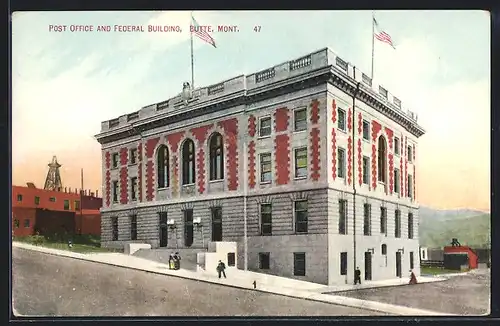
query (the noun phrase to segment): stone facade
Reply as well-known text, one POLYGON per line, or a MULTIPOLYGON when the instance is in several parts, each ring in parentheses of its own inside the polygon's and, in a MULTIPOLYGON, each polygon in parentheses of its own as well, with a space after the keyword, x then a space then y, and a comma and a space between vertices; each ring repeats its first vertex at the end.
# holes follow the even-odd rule
POLYGON ((207 247, 209 241, 234 241, 238 243, 238 267, 244 267, 245 197, 249 269, 326 284, 352 282, 355 265, 366 270, 365 257, 371 257, 371 280, 377 280, 407 275, 412 255, 414 269, 419 275, 418 224, 418 204, 416 200, 415 174, 417 138, 425 132, 417 124, 414 114, 395 107, 388 100, 397 101, 385 91, 385 100, 370 87, 360 85, 366 79, 353 76, 354 70, 347 65, 347 74, 339 72, 339 58, 326 49, 249 76, 241 76, 219 84, 193 91, 194 99, 184 102, 174 98, 111 121, 103 122, 101 133, 96 137, 102 145, 104 201, 102 211, 102 246, 123 247, 124 243, 135 242, 150 243, 152 247, 203 249, 207 247), (265 235, 261 208, 270 203, 272 235, 265 235), (211 139, 222 138, 221 164, 214 163, 211 139), (298 220, 294 206, 297 201, 307 202, 306 221, 298 220), (380 231, 381 207, 386 210, 386 233, 380 231), (357 82, 360 89, 353 109, 354 86, 357 82), (396 209, 399 213, 400 235, 396 237, 396 209), (365 204, 371 204, 371 214, 365 218, 365 204), (218 222, 213 209, 220 209, 222 220, 218 222), (214 166, 220 169, 221 177, 213 177, 214 166), (369 219, 370 231, 365 235, 365 222, 369 219), (412 231, 408 231, 408 213, 411 217, 412 231), (341 223, 341 202, 346 209, 341 223), (161 160, 165 161, 166 170, 161 170, 161 160), (400 257, 400 266, 396 267, 396 256, 400 257), (385 171, 384 178, 379 177, 381 171, 385 171))

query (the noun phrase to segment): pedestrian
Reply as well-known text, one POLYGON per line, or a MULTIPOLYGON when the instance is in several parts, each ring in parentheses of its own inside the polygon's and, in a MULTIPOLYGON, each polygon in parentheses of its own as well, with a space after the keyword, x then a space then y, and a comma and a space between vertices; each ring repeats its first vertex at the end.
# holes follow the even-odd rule
POLYGON ((410 272, 410 279, 409 284, 412 285, 416 284, 418 283, 415 275, 413 271, 411 269, 410 272))
POLYGON ((172 254, 174 253, 170 254, 168 262, 169 266, 170 271, 171 270, 175 269, 175 263, 174 254, 172 254))
POLYGON ((221 274, 226 278, 225 268, 227 267, 225 265, 220 259, 219 262, 217 266, 217 270, 219 279, 221 278, 221 274))
POLYGON ((360 286, 361 284, 361 272, 359 268, 360 267, 356 267, 356 269, 354 275, 354 285, 355 285, 359 282, 360 286))
POLYGON ((181 257, 179 253, 180 252, 176 252, 174 256, 175 266, 175 268, 176 270, 180 269, 180 265, 181 257))

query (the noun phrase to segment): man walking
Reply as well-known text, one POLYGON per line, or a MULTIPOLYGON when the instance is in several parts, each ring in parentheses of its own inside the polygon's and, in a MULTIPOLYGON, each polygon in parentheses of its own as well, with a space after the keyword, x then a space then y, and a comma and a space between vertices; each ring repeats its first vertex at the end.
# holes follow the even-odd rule
POLYGON ((355 285, 359 282, 360 285, 361 283, 361 273, 358 266, 357 268, 356 266, 356 269, 354 275, 354 285, 355 285))
POLYGON ((217 270, 219 279, 221 278, 221 273, 226 279, 225 269, 226 267, 224 263, 220 260, 219 261, 219 262, 217 266, 217 270))

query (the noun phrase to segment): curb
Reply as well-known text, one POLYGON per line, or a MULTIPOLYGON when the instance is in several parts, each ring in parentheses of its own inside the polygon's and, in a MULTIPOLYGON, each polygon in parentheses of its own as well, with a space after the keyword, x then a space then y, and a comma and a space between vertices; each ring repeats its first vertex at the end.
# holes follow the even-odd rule
POLYGON ((225 286, 240 289, 283 296, 312 301, 343 306, 395 315, 401 315, 414 316, 418 315, 427 316, 453 316, 453 314, 430 311, 422 309, 412 308, 371 301, 319 293, 301 291, 305 296, 301 296, 296 294, 284 293, 270 290, 272 289, 247 287, 233 284, 220 283, 215 280, 211 280, 202 278, 192 278, 187 276, 172 274, 167 274, 157 271, 148 270, 136 267, 120 265, 115 263, 92 260, 84 254, 69 252, 70 253, 84 256, 82 257, 69 255, 61 250, 46 248, 52 250, 60 252, 46 252, 40 247, 23 244, 19 246, 12 242, 13 247, 20 249, 35 251, 55 256, 70 258, 123 268, 150 273, 160 275, 169 276, 225 286), (328 296, 327 298, 332 300, 347 301, 355 301, 350 304, 339 302, 331 302, 325 298, 314 298, 314 296, 321 296, 323 295, 328 296), (413 312, 411 313, 393 313, 395 309, 400 309, 413 312), (372 305, 378 306, 382 305, 388 308, 393 308, 393 310, 374 307, 368 306, 372 305), (362 302, 368 304, 367 308, 362 302))
MULTIPOLYGON (((355 288, 351 289, 334 291, 326 292, 322 292, 323 294, 342 293, 348 292, 359 291, 375 289, 396 288, 397 287, 409 285, 408 283, 403 283, 399 284, 394 284, 375 287, 369 287, 355 288)), ((416 286, 425 284, 432 283, 442 282, 448 280, 445 278, 439 277, 440 279, 433 281, 424 282, 415 284, 416 286)))

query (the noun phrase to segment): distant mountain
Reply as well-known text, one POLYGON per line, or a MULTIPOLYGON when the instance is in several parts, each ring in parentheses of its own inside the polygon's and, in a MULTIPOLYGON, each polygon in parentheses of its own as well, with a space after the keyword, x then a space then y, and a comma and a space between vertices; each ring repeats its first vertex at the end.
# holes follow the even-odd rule
POLYGON ((419 221, 420 245, 424 247, 436 248, 440 248, 451 243, 452 238, 457 238, 462 245, 467 245, 473 247, 486 247, 490 242, 490 219, 491 221, 490 213, 468 209, 446 210, 437 210, 425 207, 421 207, 419 211, 419 221))

